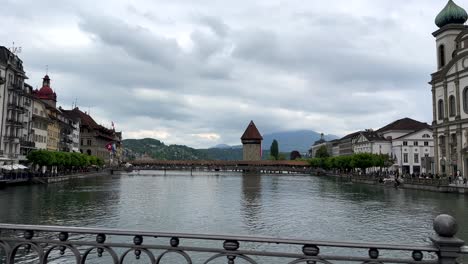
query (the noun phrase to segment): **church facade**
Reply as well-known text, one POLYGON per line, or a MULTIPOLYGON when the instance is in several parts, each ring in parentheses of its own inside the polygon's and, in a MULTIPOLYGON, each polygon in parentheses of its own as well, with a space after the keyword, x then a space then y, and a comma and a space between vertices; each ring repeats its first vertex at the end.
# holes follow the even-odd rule
POLYGON ((438 15, 435 20, 436 25, 440 28, 433 33, 436 45, 437 71, 431 75, 431 80, 429 83, 432 87, 433 115, 433 133, 435 149, 434 150, 435 172, 439 174, 452 175, 459 171, 464 176, 468 175, 468 26, 464 25, 468 19, 468 15, 466 11, 457 5, 451 0, 449 0, 446 6, 438 15))

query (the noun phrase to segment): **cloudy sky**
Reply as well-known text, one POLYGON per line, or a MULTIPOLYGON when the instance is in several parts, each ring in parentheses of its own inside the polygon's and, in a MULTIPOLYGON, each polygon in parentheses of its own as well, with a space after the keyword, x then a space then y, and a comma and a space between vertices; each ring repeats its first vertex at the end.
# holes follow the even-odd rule
MULTIPOLYGON (((0 32, 1 45, 9 47, 13 41, 22 48, 21 56, 31 85, 39 88, 48 65, 53 88, 58 94, 59 105, 68 109, 76 99, 81 110, 88 111, 101 124, 109 127, 112 120, 126 138, 155 137, 169 144, 184 144, 195 147, 209 147, 219 143, 240 144, 239 138, 250 120, 254 120, 261 133, 306 129, 342 136, 355 130, 380 127, 396 119, 407 117, 430 123, 432 119, 431 92, 427 83, 436 66, 434 40, 431 33, 436 30, 433 19, 446 4, 446 0, 368 0, 288 1, 266 0, 209 1, 205 0, 100 0, 1 0, 0 17, 2 28, 0 32)), ((468 0, 457 0, 458 5, 468 7, 468 0)))

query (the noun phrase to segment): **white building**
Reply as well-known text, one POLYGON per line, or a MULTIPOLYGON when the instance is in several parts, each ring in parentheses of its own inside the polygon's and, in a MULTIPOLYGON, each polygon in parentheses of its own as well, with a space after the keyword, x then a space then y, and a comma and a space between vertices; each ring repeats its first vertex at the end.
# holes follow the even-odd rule
POLYGON ((437 173, 442 174, 452 175, 460 170, 462 175, 468 175, 468 40, 468 26, 463 24, 468 20, 468 15, 464 9, 456 5, 453 1, 449 1, 443 10, 436 17, 435 22, 439 29, 434 32, 436 48, 437 68, 436 72, 431 75, 433 110, 433 123, 435 146, 435 169, 437 173))
POLYGON ((22 132, 24 126, 23 119, 23 113, 25 112, 23 95, 24 89, 24 80, 27 78, 23 69, 23 65, 22 60, 8 49, 2 46, 0 46, 0 103, 0 153, 2 157, 18 162, 20 151, 20 140, 23 136, 22 132))
POLYGON ((23 125, 20 131, 20 151, 19 160, 25 161, 27 160, 26 156, 33 150, 35 150, 34 136, 32 128, 32 121, 33 105, 32 103, 33 99, 32 90, 32 86, 25 83, 22 95, 20 100, 21 100, 20 104, 22 105, 23 109, 22 113, 20 115, 20 121, 23 125))
POLYGON ((434 172, 433 164, 434 150, 434 144, 432 136, 432 129, 426 128, 402 136, 392 140, 392 148, 393 158, 395 159, 395 163, 400 172, 404 174, 409 174, 430 173, 434 172))
POLYGON ((361 153, 382 154, 386 154, 391 155, 392 145, 391 141, 388 140, 378 133, 372 130, 364 130, 366 131, 360 132, 359 136, 354 140, 353 145, 353 153, 361 153))

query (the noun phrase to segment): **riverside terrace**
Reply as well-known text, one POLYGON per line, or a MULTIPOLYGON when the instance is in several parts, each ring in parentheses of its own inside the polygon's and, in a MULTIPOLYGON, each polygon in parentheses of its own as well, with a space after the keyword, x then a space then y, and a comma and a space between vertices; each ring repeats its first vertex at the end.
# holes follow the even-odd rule
POLYGON ((208 161, 200 160, 178 161, 153 160, 149 159, 147 160, 140 160, 132 161, 132 170, 186 170, 195 171, 199 170, 204 171, 252 171, 270 173, 311 173, 312 169, 309 163, 305 161, 273 161, 269 160, 255 161, 226 161, 212 160, 208 161))
POLYGON ((210 235, 157 232, 64 227, 0 224, 0 261, 7 264, 31 262, 44 264, 59 261, 66 261, 66 263, 127 263, 133 259, 142 260, 138 263, 156 263, 171 261, 177 256, 177 263, 214 263, 219 260, 232 264, 240 260, 241 263, 334 263, 331 261, 351 263, 440 263, 444 264, 457 263, 457 259, 468 252, 463 241, 455 237, 458 227, 454 218, 448 215, 439 215, 433 220, 434 235, 430 237, 431 243, 423 245, 388 244, 382 243, 340 242, 244 236, 210 235))

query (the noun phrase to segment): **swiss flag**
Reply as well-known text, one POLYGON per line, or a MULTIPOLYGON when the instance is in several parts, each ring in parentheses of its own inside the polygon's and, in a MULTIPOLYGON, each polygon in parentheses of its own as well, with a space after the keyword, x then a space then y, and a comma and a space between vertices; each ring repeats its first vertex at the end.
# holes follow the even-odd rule
POLYGON ((112 151, 112 142, 108 142, 110 143, 107 143, 105 147, 108 151, 112 151))

